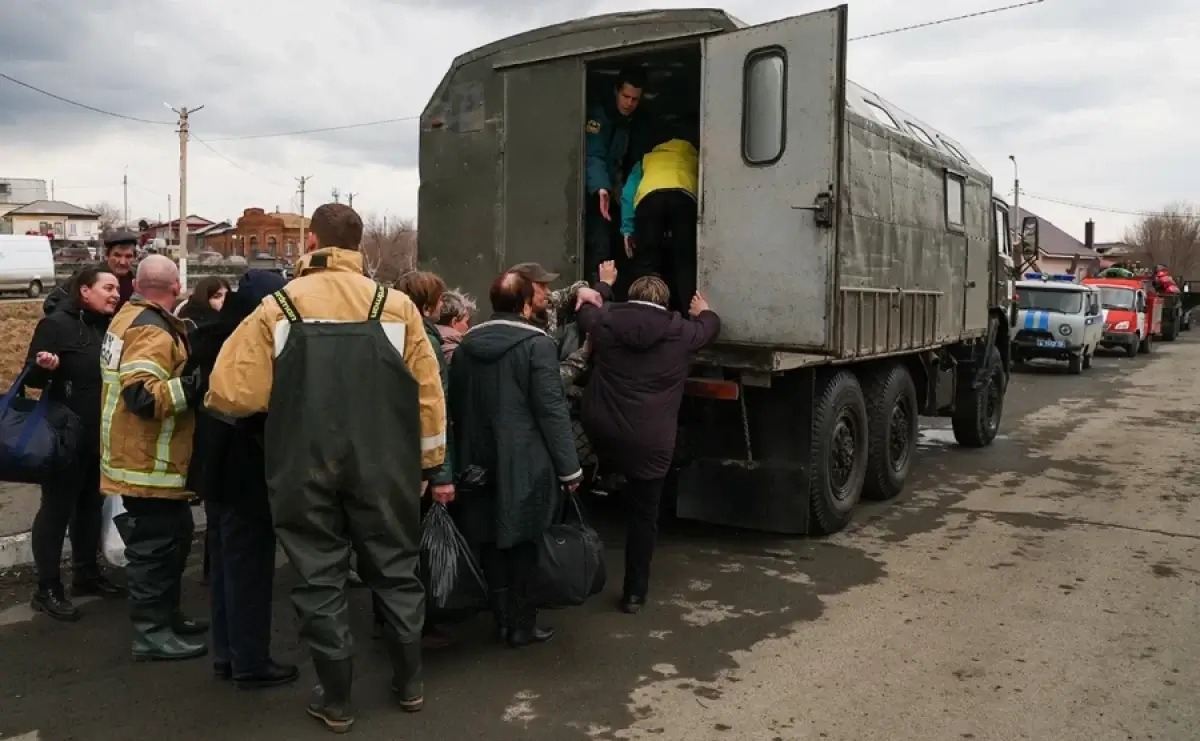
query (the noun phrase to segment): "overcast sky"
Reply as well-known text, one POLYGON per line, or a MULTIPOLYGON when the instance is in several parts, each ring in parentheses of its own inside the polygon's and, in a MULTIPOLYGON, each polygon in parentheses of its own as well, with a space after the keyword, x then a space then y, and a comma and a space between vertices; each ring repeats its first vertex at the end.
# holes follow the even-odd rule
MULTIPOLYGON (((621 10, 690 5, 679 0, 592 2, 585 0, 346 0, 207 0, 203 3, 168 0, 40 0, 30 3, 0 2, 0 71, 59 95, 127 115, 155 121, 174 120, 164 104, 206 107, 193 118, 193 133, 222 155, 194 142, 190 149, 189 211, 214 220, 237 217, 248 206, 296 210, 296 176, 310 175, 307 210, 330 199, 331 188, 354 193, 360 211, 416 216, 417 124, 414 120, 316 135, 227 141, 223 138, 417 116, 454 56, 509 34, 579 16, 621 10)), ((1086 219, 1096 220, 1098 241, 1118 240, 1136 216, 1072 208, 1032 196, 1128 211, 1153 211, 1174 200, 1195 200, 1200 153, 1194 129, 1200 112, 1200 4, 1192 0, 1049 0, 1029 8, 850 44, 850 78, 955 137, 988 167, 1007 196, 1013 175, 1009 153, 1019 160, 1024 205, 1081 238, 1086 219)), ((57 198, 80 204, 122 201, 121 178, 128 168, 130 217, 166 217, 169 195, 178 196, 178 139, 172 126, 121 121, 64 104, 0 79, 0 176, 54 179, 57 198)), ((850 33, 854 36, 1008 4, 1017 0, 858 0, 850 5, 850 33)), ((749 24, 826 7, 832 0, 730 0, 724 8, 749 24)))

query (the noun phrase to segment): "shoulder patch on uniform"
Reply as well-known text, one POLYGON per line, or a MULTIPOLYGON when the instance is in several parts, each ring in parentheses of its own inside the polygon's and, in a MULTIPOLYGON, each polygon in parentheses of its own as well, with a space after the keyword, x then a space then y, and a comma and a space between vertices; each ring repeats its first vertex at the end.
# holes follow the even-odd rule
POLYGON ((601 132, 601 124, 598 120, 594 119, 587 120, 586 129, 587 133, 591 134, 595 134, 601 132))

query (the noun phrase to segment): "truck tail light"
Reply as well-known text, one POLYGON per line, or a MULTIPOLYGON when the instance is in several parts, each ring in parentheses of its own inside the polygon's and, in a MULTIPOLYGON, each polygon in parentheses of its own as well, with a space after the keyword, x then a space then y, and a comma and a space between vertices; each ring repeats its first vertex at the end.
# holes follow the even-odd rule
POLYGON ((740 393, 740 385, 735 381, 700 378, 687 378, 685 382, 684 395, 694 396, 718 400, 734 401, 739 399, 740 393))

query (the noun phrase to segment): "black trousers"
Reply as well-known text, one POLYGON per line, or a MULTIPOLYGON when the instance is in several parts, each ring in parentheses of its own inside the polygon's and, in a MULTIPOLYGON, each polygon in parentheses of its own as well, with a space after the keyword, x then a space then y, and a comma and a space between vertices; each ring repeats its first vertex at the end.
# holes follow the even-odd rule
POLYGON ((661 499, 665 478, 649 479, 629 479, 624 490, 624 499, 627 521, 627 531, 625 553, 624 595, 645 598, 649 590, 650 568, 656 544, 661 499))
POLYGON ((629 272, 632 280, 656 273, 663 278, 671 292, 671 307, 685 313, 696 290, 696 259, 697 207, 695 199, 685 192, 673 190, 651 192, 639 202, 635 212, 634 238, 636 247, 629 272))
POLYGON ((135 623, 163 627, 179 614, 182 588, 181 580, 190 552, 195 527, 189 501, 157 498, 142 498, 125 496, 123 502, 126 512, 116 518, 115 522, 126 546, 127 565, 125 571, 127 577, 131 615, 135 623))
POLYGON ((246 515, 234 507, 213 502, 206 505, 210 538, 212 630, 213 652, 217 659, 231 661, 234 676, 251 675, 265 670, 269 666, 272 616, 272 591, 275 568, 276 538, 271 522, 246 515))
POLYGON ((32 548, 40 586, 44 587, 61 581, 61 564, 64 541, 69 529, 76 577, 97 573, 97 556, 100 538, 103 497, 99 490, 100 470, 99 455, 84 457, 61 475, 41 486, 41 504, 32 526, 32 548))

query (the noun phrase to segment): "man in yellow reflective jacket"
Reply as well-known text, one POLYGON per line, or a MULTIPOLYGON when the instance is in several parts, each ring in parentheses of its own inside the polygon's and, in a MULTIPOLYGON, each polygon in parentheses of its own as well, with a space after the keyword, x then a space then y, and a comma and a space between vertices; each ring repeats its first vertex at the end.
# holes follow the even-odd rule
MULTIPOLYGON (((361 252, 362 219, 347 205, 325 204, 313 212, 310 237, 315 247, 292 282, 259 305, 224 344, 213 371, 205 404, 210 411, 236 418, 266 411, 265 448, 268 495, 276 535, 302 581, 292 593, 319 680, 307 710, 334 731, 347 731, 354 722, 351 700, 353 641, 345 592, 352 550, 358 554, 359 575, 376 596, 386 623, 385 635, 393 667, 392 688, 403 711, 417 711, 423 706, 420 643, 424 613, 424 590, 418 574, 421 533, 420 500, 423 486, 444 463, 446 447, 446 409, 437 355, 428 338, 420 312, 405 294, 380 286, 364 275, 361 252)), ((434 484, 432 494, 442 502, 453 498, 453 483, 434 484)))
POLYGON ((625 286, 645 275, 659 274, 667 281, 671 294, 672 308, 685 311, 696 290, 696 233, 699 163, 697 147, 687 139, 681 128, 676 127, 661 143, 643 157, 631 172, 622 192, 621 229, 627 257, 631 258, 630 275, 622 281, 625 286))
POLYGON ((206 633, 208 621, 185 618, 180 609, 181 579, 195 531, 189 501, 193 494, 185 488, 194 428, 194 408, 203 397, 200 370, 188 370, 189 354, 185 325, 171 313, 181 289, 178 268, 167 256, 153 255, 140 262, 134 284, 134 294, 113 319, 102 344, 101 361, 103 384, 101 407, 101 492, 122 497, 126 512, 114 520, 126 546, 128 585, 134 631, 133 652, 135 660, 182 660, 206 655, 206 644, 191 637, 206 633))

